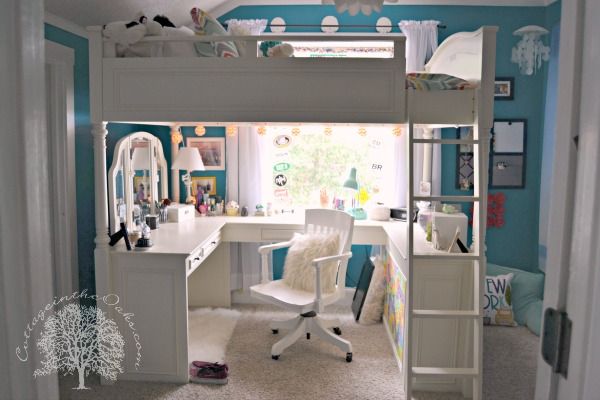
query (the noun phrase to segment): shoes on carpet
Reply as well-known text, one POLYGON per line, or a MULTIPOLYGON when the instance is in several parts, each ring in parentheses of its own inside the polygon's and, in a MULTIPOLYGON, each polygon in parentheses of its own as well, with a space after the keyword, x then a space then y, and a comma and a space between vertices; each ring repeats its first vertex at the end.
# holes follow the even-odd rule
POLYGON ((189 374, 190 372, 190 381, 194 383, 226 384, 228 381, 228 366, 229 365, 202 361, 193 361, 190 365, 189 374))

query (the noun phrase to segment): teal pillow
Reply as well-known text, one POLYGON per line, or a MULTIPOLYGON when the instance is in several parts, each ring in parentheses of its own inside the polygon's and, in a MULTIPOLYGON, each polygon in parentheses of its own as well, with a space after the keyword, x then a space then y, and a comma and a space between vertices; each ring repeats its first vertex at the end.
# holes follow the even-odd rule
POLYGON ((541 323, 543 311, 543 300, 538 300, 530 304, 527 310, 525 317, 525 322, 528 328, 534 333, 538 336, 540 336, 541 328, 541 323))
MULTIPOLYGON (((520 325, 527 325, 530 329, 534 330, 534 328, 528 325, 528 313, 533 311, 529 310, 531 305, 543 299, 544 285, 545 274, 539 273, 534 273, 513 268, 491 264, 487 264, 487 275, 494 276, 512 273, 514 276, 511 283, 512 289, 512 299, 514 316, 516 321, 520 325)), ((535 318, 529 318, 533 322, 535 318)), ((539 333, 539 326, 537 330, 539 333)))

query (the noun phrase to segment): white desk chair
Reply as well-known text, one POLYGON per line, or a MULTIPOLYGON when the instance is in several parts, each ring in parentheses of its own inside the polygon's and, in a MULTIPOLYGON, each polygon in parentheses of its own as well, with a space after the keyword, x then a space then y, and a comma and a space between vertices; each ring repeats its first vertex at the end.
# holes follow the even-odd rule
POLYGON ((311 261, 317 272, 324 263, 339 260, 337 272, 337 282, 335 292, 322 294, 320 273, 315 274, 316 283, 314 292, 293 289, 280 280, 270 281, 268 262, 269 253, 276 249, 290 247, 292 241, 263 246, 258 249, 262 259, 262 282, 250 288, 251 296, 299 314, 296 318, 285 321, 271 321, 270 327, 275 335, 281 329, 291 329, 288 334, 272 346, 271 354, 273 359, 277 360, 283 351, 294 343, 305 334, 308 340, 312 333, 345 351, 347 363, 352 361, 352 347, 350 342, 340 337, 341 333, 339 320, 323 320, 317 314, 324 311, 324 307, 334 303, 344 297, 346 273, 348 261, 352 254, 350 250, 351 246, 354 223, 354 218, 345 212, 333 210, 319 209, 310 209, 305 212, 305 233, 330 233, 337 232, 341 235, 338 255, 318 258, 311 261), (328 329, 333 328, 333 332, 328 329))

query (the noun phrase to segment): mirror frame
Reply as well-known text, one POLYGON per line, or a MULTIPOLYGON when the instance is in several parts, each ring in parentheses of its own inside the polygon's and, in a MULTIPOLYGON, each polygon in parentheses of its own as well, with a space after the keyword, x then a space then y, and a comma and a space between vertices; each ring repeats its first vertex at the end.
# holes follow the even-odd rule
MULTIPOLYGON (((108 173, 108 200, 109 212, 110 232, 115 233, 120 222, 119 212, 116 200, 116 178, 121 164, 123 168, 124 194, 126 209, 127 209, 125 222, 128 229, 133 229, 133 220, 132 213, 134 201, 133 194, 133 174, 130 157, 123 157, 124 154, 131 155, 132 141, 140 139, 148 140, 150 144, 151 158, 150 170, 151 194, 152 199, 159 201, 163 199, 158 199, 158 190, 159 184, 163 195, 168 193, 168 170, 162 144, 159 138, 147 132, 139 131, 130 134, 122 138, 116 143, 114 151, 113 161, 108 173), (161 178, 159 182, 158 173, 159 169, 161 178)), ((157 212, 153 201, 150 207, 153 214, 157 212)))

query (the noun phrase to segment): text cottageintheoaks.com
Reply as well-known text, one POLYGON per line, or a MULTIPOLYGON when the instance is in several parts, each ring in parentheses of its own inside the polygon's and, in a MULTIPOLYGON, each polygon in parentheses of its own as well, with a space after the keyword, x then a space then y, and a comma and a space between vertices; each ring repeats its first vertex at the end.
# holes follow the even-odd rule
POLYGON ((97 295, 89 295, 86 288, 81 293, 75 292, 68 296, 64 296, 59 299, 56 297, 42 309, 41 309, 28 325, 24 331, 24 340, 23 345, 16 348, 16 354, 18 359, 25 363, 28 359, 29 339, 33 330, 39 321, 44 321, 47 312, 61 304, 72 301, 84 299, 94 300, 95 302, 101 301, 106 305, 113 308, 116 312, 122 316, 127 323, 132 333, 136 346, 137 352, 135 365, 138 370, 141 360, 141 345, 137 331, 133 320, 134 314, 125 312, 118 304, 120 300, 119 296, 115 294, 108 294, 101 297, 97 295))

